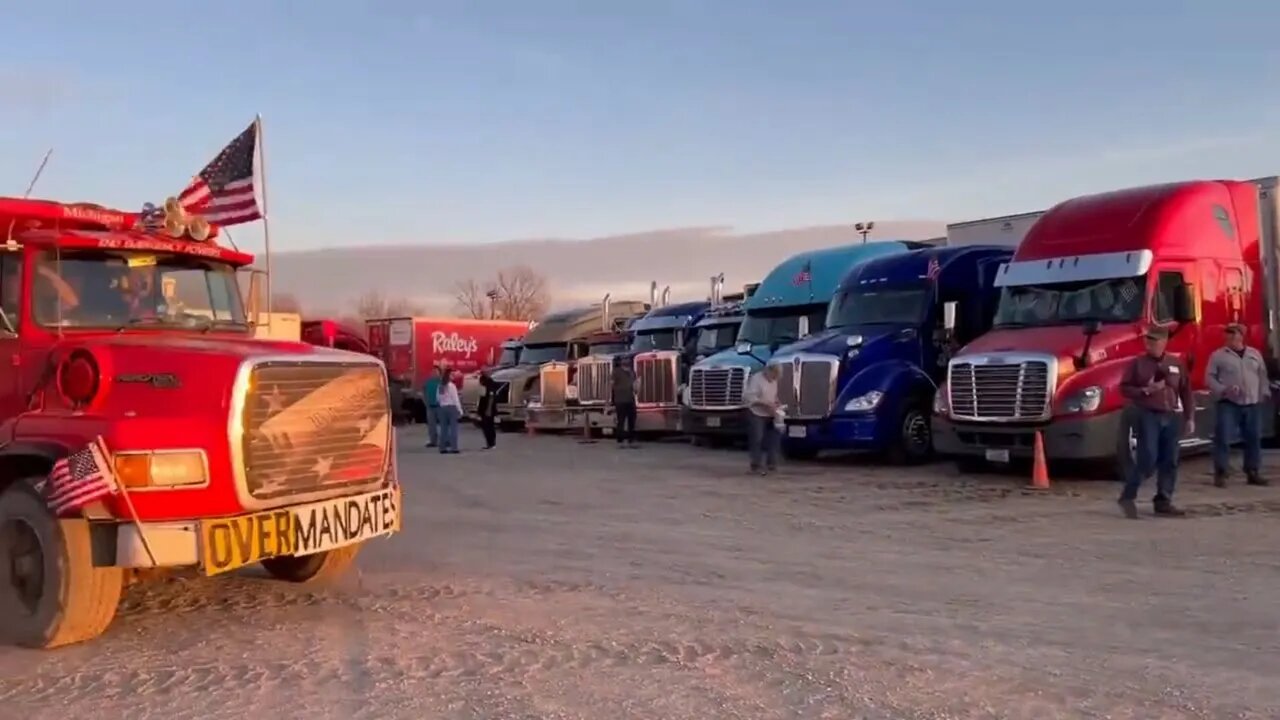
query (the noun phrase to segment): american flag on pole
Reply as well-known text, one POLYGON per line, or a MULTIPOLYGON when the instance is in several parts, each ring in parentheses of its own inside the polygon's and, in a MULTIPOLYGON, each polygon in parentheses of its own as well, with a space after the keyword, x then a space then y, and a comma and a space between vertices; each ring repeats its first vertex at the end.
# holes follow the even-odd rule
POLYGON ((928 262, 926 275, 929 280, 936 280, 940 273, 940 265, 936 257, 931 257, 928 262))
POLYGON ((806 262, 799 272, 793 277, 793 285, 798 287, 812 282, 812 274, 811 261, 806 261, 806 262))
POLYGON ((193 179, 177 198, 186 212, 202 216, 211 223, 223 226, 229 226, 254 221, 263 217, 256 195, 257 175, 255 161, 259 144, 259 124, 257 120, 233 140, 206 166, 193 179))
POLYGON ((109 461, 110 455, 103 440, 100 436, 83 449, 56 462, 49 477, 41 489, 51 511, 55 515, 72 512, 107 496, 117 493, 119 488, 109 461))

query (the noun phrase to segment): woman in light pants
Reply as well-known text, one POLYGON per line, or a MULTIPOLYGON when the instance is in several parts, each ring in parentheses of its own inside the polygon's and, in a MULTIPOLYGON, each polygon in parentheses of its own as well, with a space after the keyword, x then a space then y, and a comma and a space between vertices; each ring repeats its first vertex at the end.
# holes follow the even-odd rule
POLYGON ((446 375, 441 381, 439 391, 439 445, 441 454, 455 454, 459 452, 458 441, 458 433, 459 423, 462 413, 461 405, 457 387, 453 381, 446 375))

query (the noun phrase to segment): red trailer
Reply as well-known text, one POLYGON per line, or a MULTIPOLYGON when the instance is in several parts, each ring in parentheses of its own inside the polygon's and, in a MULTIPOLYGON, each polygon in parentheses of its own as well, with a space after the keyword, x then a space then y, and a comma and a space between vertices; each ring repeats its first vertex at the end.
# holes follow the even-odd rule
POLYGON ((390 380, 404 388, 406 396, 422 405, 421 391, 426 379, 436 366, 443 365, 452 369, 452 380, 461 386, 463 375, 493 364, 501 355, 503 341, 524 337, 531 323, 520 321, 417 317, 374 318, 366 321, 369 352, 383 360, 390 380))

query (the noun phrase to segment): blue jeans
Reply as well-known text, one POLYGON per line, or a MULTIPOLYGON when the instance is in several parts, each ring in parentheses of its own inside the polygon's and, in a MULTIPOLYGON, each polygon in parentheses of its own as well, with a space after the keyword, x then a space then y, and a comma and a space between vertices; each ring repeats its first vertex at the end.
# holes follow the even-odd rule
POLYGON ((1136 459, 1121 495, 1120 500, 1135 500, 1142 484, 1154 471, 1157 475, 1156 503, 1166 503, 1170 501, 1175 490, 1179 457, 1179 443, 1183 430, 1183 421, 1178 413, 1155 412, 1138 408, 1130 411, 1135 413, 1134 429, 1137 436, 1136 459))
POLYGON ((449 406, 438 408, 439 436, 439 447, 441 452, 458 452, 458 430, 460 414, 457 408, 449 406))
POLYGON ((1226 401, 1219 401, 1215 407, 1215 420, 1213 453, 1214 469, 1216 474, 1225 474, 1229 467, 1229 456, 1233 435, 1237 436, 1243 447, 1244 455, 1244 469, 1247 474, 1255 474, 1260 470, 1261 448, 1261 441, 1258 405, 1242 405, 1226 401))
POLYGON ((762 417, 748 411, 749 431, 748 435, 750 459, 750 466, 752 470, 759 470, 763 467, 770 470, 776 469, 780 443, 780 436, 774 423, 774 419, 762 417))
POLYGON ((428 447, 439 445, 439 426, 440 420, 439 413, 440 407, 428 405, 425 412, 428 435, 428 447))

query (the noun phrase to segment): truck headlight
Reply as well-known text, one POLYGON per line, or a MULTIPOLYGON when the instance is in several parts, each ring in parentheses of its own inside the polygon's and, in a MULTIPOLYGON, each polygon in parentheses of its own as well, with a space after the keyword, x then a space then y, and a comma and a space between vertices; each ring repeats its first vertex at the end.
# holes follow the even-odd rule
POLYGON ((115 454, 113 462, 116 475, 122 486, 128 489, 155 488, 172 488, 203 485, 208 483, 207 461, 202 450, 179 450, 175 451, 136 452, 120 452, 115 454))
POLYGON ((1091 386, 1083 389, 1068 398, 1062 405, 1062 411, 1066 414, 1096 411, 1102 402, 1102 388, 1098 386, 1091 386))
POLYGON ((938 388, 935 394, 933 401, 932 410, 933 414, 938 415, 946 415, 950 412, 947 386, 943 385, 938 388))
POLYGON ((686 384, 681 386, 680 393, 680 400, 683 405, 687 406, 691 406, 691 399, 690 386, 686 384))
POLYGON ((573 400, 578 400, 578 389, 575 384, 569 384, 566 387, 565 395, 566 393, 566 399, 573 400))
POLYGON ((862 395, 851 399, 844 406, 845 411, 852 412, 864 412, 874 410, 879 404, 883 398, 883 392, 873 390, 862 395))

